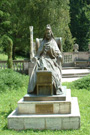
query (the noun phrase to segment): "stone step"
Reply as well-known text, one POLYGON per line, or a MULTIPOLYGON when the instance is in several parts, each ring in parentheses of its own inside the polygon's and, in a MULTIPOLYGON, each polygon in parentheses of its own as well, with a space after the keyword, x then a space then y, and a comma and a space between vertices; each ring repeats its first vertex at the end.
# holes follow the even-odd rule
POLYGON ((67 70, 62 70, 62 78, 70 78, 79 77, 83 77, 89 74, 90 74, 90 69, 65 69, 67 70))
POLYGON ((66 74, 62 75, 62 78, 74 78, 79 77, 83 77, 88 75, 88 73, 84 73, 86 74, 66 74))
POLYGON ((43 96, 36 95, 26 94, 24 97, 24 101, 65 101, 66 99, 66 95, 64 95, 64 94, 60 96, 61 95, 55 95, 49 96, 45 96, 41 95, 43 96))
POLYGON ((28 95, 25 95, 23 99, 22 97, 22 99, 18 101, 18 114, 65 114, 69 113, 67 114, 71 113, 71 91, 70 89, 66 89, 65 85, 64 87, 63 85, 64 90, 63 95, 59 95, 47 96, 42 96, 32 95, 34 96, 30 95, 32 96, 28 95), (25 100, 25 98, 25 97, 29 97, 27 98, 26 99, 28 99, 29 100, 25 100), (63 99, 65 100, 60 100, 63 99))
POLYGON ((70 114, 71 112, 71 101, 24 101, 22 98, 18 103, 18 114, 70 114))
POLYGON ((24 114, 20 115, 20 114, 18 115, 17 109, 12 112, 8 117, 8 128, 11 129, 19 130, 32 129, 37 129, 42 130, 46 129, 51 130, 58 130, 73 129, 79 129, 80 127, 80 114, 78 104, 77 98, 75 97, 73 97, 71 101, 71 114, 42 114, 44 115, 37 114, 30 114, 26 115, 24 114))
POLYGON ((67 68, 67 70, 72 69, 90 69, 90 67, 83 67, 85 68, 77 67, 62 67, 62 70, 66 70, 67 68))
POLYGON ((62 78, 62 82, 70 82, 83 78, 81 77, 75 77, 71 78, 62 78))
POLYGON ((44 97, 43 95, 41 96, 42 95, 38 96, 40 95, 27 94, 24 96, 24 101, 65 101, 68 93, 69 93, 71 94, 71 93, 70 89, 69 92, 67 92, 66 86, 62 86, 62 88, 63 94, 61 95, 54 95, 50 96, 46 95, 44 97))

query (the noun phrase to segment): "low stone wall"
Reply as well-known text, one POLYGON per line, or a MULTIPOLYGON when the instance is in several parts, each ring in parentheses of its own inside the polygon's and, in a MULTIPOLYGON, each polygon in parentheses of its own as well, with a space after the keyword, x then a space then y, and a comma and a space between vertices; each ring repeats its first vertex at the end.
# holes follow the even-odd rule
MULTIPOLYGON (((29 60, 13 60, 13 70, 23 73, 24 73, 28 74, 29 60)), ((7 61, 0 61, 0 69, 7 69, 9 67, 7 65, 7 61)))
MULTIPOLYGON (((62 53, 63 57, 63 65, 61 66, 66 67, 76 67, 74 66, 82 67, 83 64, 85 68, 86 67, 90 67, 90 52, 64 52, 62 53), (81 62, 81 66, 80 64, 81 62)), ((14 60, 13 63, 13 70, 24 73, 29 74, 31 74, 31 72, 33 68, 33 67, 35 64, 31 62, 29 61, 31 60, 14 60)), ((7 61, 0 61, 0 69, 6 69, 7 67, 7 61)))
MULTIPOLYGON (((74 67, 75 66, 75 62, 76 60, 87 61, 89 62, 88 66, 90 66, 90 61, 89 63, 90 59, 90 52, 64 52, 62 53, 63 55, 63 67, 74 67)), ((87 67, 87 64, 86 65, 87 67)))

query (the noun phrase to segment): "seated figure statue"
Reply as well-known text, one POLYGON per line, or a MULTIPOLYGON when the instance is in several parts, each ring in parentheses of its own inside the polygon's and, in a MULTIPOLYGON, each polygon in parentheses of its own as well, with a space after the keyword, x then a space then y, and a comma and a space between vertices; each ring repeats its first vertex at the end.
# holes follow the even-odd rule
POLYGON ((36 56, 31 60, 35 62, 36 62, 36 66, 34 67, 33 72, 30 78, 29 83, 28 90, 28 94, 33 93, 34 93, 36 84, 36 72, 39 70, 44 70, 51 71, 52 73, 52 80, 55 91, 54 89, 54 93, 57 95, 59 94, 60 96, 63 92, 62 93, 61 80, 62 75, 61 71, 61 67, 58 63, 57 60, 59 59, 60 62, 62 62, 62 57, 61 52, 54 38, 50 25, 47 25, 46 28, 45 34, 43 39, 38 50, 36 56))

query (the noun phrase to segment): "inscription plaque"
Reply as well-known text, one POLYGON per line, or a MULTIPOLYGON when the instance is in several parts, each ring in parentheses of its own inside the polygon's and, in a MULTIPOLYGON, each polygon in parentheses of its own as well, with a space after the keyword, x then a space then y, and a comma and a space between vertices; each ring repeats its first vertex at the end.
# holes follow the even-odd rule
POLYGON ((39 114, 53 114, 53 104, 37 104, 36 107, 36 113, 39 114))

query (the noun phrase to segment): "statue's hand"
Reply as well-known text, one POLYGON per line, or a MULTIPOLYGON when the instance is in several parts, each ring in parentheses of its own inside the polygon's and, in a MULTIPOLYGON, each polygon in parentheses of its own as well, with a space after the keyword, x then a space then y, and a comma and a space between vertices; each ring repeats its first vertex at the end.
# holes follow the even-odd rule
POLYGON ((45 44, 44 47, 44 51, 47 52, 50 50, 50 46, 47 44, 45 44))
POLYGON ((38 58, 37 57, 33 57, 32 60, 34 63, 37 62, 38 58))
POLYGON ((58 58, 59 61, 63 62, 63 60, 62 55, 59 55, 58 58))

